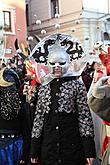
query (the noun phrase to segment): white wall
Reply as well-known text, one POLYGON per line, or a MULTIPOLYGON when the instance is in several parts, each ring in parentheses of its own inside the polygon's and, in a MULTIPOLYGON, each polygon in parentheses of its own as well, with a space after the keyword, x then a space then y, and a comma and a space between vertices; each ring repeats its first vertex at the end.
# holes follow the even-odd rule
POLYGON ((99 12, 106 12, 107 13, 109 9, 110 12, 110 0, 83 0, 83 4, 84 8, 87 8, 93 10, 97 10, 99 12))

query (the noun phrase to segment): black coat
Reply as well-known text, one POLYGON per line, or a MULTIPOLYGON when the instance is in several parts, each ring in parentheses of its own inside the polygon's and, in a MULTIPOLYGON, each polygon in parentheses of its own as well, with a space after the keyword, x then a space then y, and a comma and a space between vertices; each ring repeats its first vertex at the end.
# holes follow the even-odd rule
POLYGON ((85 96, 86 92, 84 87, 82 83, 78 81, 74 81, 72 77, 66 77, 68 78, 55 79, 49 84, 39 90, 38 97, 37 107, 36 108, 34 124, 32 134, 31 153, 31 157, 33 158, 41 156, 42 165, 59 165, 57 164, 66 165, 86 165, 86 157, 95 157, 95 150, 93 136, 94 138, 93 131, 93 125, 91 115, 86 102, 87 101, 85 96))

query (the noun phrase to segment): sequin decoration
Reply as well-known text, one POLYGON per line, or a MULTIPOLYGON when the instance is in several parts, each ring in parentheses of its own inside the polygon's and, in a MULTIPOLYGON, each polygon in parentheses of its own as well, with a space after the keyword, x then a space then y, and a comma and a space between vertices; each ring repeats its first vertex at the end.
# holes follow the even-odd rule
POLYGON ((3 119, 7 120, 11 120, 15 118, 17 118, 19 111, 21 107, 21 103, 18 92, 16 91, 18 90, 7 89, 9 90, 4 89, 0 89, 0 108, 1 106, 0 110, 0 114, 3 119))

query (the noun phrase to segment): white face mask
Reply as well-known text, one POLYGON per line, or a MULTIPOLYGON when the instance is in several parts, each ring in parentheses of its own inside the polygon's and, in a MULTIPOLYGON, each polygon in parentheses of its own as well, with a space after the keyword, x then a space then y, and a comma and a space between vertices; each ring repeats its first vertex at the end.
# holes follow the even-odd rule
POLYGON ((48 58, 48 66, 50 73, 52 77, 62 77, 67 71, 69 67, 70 59, 69 61, 69 56, 64 49, 63 49, 57 45, 50 51, 48 58))

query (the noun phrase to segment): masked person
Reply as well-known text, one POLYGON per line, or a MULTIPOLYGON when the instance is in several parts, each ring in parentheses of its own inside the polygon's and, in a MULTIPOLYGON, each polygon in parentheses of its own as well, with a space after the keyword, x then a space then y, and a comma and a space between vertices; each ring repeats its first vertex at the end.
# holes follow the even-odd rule
POLYGON ((102 123, 101 138, 101 165, 109 165, 110 163, 110 99, 110 64, 110 46, 108 45, 100 45, 100 41, 96 46, 97 49, 99 54, 100 64, 100 65, 97 71, 95 76, 94 74, 95 82, 92 88, 91 89, 91 93, 89 97, 88 102, 89 106, 94 113, 101 119, 102 119, 102 123))
POLYGON ((38 163, 39 157, 41 160, 41 164, 44 165, 85 165, 87 164, 92 165, 93 160, 95 157, 94 133, 93 128, 93 124, 91 114, 87 104, 86 90, 84 85, 80 80, 76 79, 72 72, 69 71, 70 60, 70 56, 61 44, 61 42, 57 43, 57 38, 54 45, 52 45, 49 50, 48 58, 47 62, 49 71, 51 77, 51 81, 44 85, 41 85, 39 89, 36 108, 35 115, 32 132, 31 147, 31 151, 30 155, 31 159, 31 163, 38 163))
POLYGON ((92 89, 92 93, 88 100, 88 103, 92 111, 96 113, 96 115, 100 117, 100 118, 104 120, 103 123, 103 131, 101 135, 102 135, 102 140, 101 149, 102 153, 101 158, 101 165, 106 165, 110 164, 110 158, 109 160, 110 154, 110 107, 109 109, 110 105, 110 78, 109 76, 105 76, 105 77, 100 78, 94 86, 93 91, 92 89))
POLYGON ((11 69, 6 68, 2 68, 0 71, 0 164, 3 165, 12 165, 27 164, 29 157, 29 150, 30 138, 30 134, 27 123, 26 111, 24 111, 21 100, 19 96, 19 92, 20 84, 19 78, 15 71, 14 71, 11 69))

